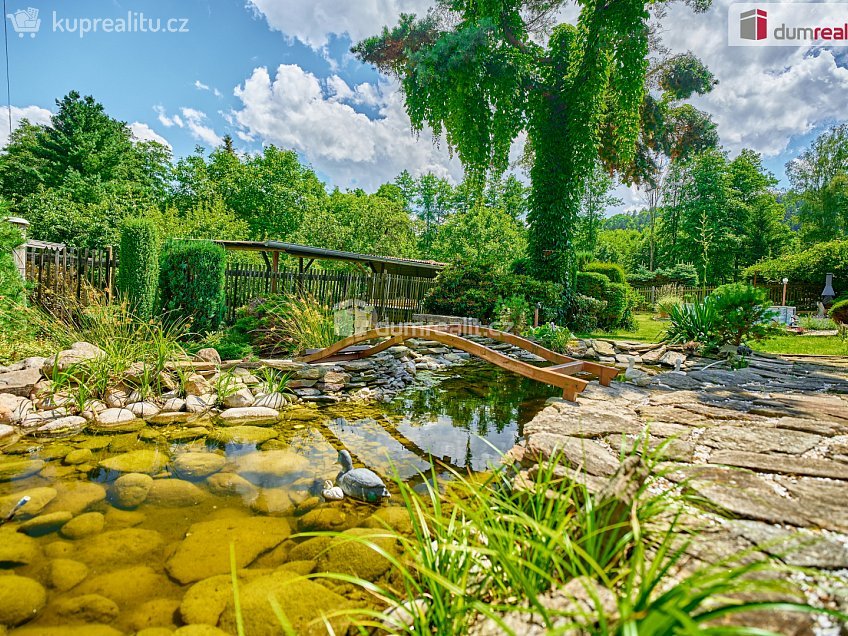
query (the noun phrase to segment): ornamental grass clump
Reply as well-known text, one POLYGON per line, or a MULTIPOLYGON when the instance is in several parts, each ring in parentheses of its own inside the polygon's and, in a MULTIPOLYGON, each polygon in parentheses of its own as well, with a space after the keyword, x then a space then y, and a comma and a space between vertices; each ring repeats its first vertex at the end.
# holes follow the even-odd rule
POLYGON ((258 353, 267 356, 283 354, 299 354, 309 349, 317 349, 327 347, 338 340, 332 311, 310 295, 305 294, 301 296, 289 295, 271 296, 243 310, 239 323, 249 334, 251 344, 258 353))
POLYGON ((441 493, 435 470, 418 488, 395 480, 412 529, 404 535, 388 530, 363 536, 308 532, 299 536, 334 536, 361 543, 391 564, 387 585, 332 571, 309 576, 358 586, 372 596, 377 609, 329 610, 323 620, 342 615, 350 619, 361 633, 438 634, 524 634, 529 624, 550 634, 612 634, 628 636, 705 633, 763 635, 771 632, 745 627, 719 627, 717 621, 750 611, 816 611, 798 600, 774 601, 778 598, 798 599, 787 573, 798 571, 762 555, 753 560, 748 553, 699 569, 684 568, 693 528, 678 522, 693 501, 664 479, 659 463, 663 453, 641 445, 640 454, 623 458, 620 469, 605 486, 598 479, 564 467, 557 455, 543 462, 524 479, 503 468, 482 479, 455 474, 441 493), (392 537, 403 547, 399 554, 380 546, 392 537), (583 602, 567 602, 581 589, 583 602))

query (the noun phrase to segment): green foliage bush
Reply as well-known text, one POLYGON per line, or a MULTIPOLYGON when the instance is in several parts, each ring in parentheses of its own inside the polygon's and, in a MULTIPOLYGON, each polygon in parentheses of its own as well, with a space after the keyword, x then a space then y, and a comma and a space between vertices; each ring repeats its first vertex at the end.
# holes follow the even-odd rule
POLYGON ((713 303, 709 297, 704 302, 698 303, 674 305, 669 308, 670 325, 666 332, 666 340, 671 343, 676 344, 691 342, 701 343, 707 350, 716 348, 715 332, 718 316, 713 303))
POLYGON ((541 303, 540 320, 544 322, 561 320, 568 304, 568 299, 563 286, 557 283, 537 280, 529 276, 503 272, 479 263, 460 262, 452 265, 441 272, 425 300, 425 311, 437 314, 472 317, 488 323, 497 318, 497 305, 501 299, 519 296, 528 303, 532 313, 537 303, 541 303))
POLYGON ((710 296, 713 305, 718 316, 715 333, 721 344, 741 345, 747 339, 762 340, 774 334, 775 327, 770 320, 775 313, 770 309, 771 303, 767 291, 745 283, 733 283, 717 287, 710 296))
POLYGON ((826 273, 834 273, 834 286, 842 292, 848 284, 848 240, 840 240, 816 244, 803 251, 765 260, 749 267, 744 271, 747 277, 757 276, 761 280, 777 282, 786 277, 792 282, 800 282, 824 285, 826 273))
POLYGON ((626 283, 627 281, 624 269, 619 265, 615 263, 599 262, 590 262, 583 269, 584 272, 593 272, 603 274, 613 283, 626 283))
POLYGON ((266 298, 256 299, 238 311, 238 319, 231 331, 235 332, 231 339, 235 343, 244 342, 246 338, 256 353, 267 357, 282 354, 294 354, 301 353, 307 349, 327 347, 339 339, 336 334, 333 313, 311 296, 298 297, 287 295, 274 295, 266 298))
POLYGON ((528 337, 546 348, 559 353, 567 353, 567 346, 572 337, 571 332, 567 329, 556 325, 552 323, 548 323, 535 328, 531 328, 527 334, 528 337))
POLYGON ((609 283, 606 300, 606 306, 601 313, 601 322, 600 326, 605 329, 615 330, 618 329, 626 329, 631 328, 633 300, 631 295, 631 291, 628 285, 621 283, 609 283))
POLYGON ((843 300, 833 304, 829 312, 830 318, 835 322, 841 324, 848 324, 848 300, 843 300))
POLYGON ((203 333, 216 330, 222 321, 225 308, 225 281, 226 253, 223 248, 211 242, 199 241, 170 241, 164 246, 161 262, 159 286, 162 309, 169 314, 170 319, 185 319, 190 321, 192 332, 203 333))
POLYGON ((156 301, 159 273, 159 241, 156 226, 151 220, 144 218, 132 218, 126 220, 121 227, 120 252, 120 264, 117 281, 118 290, 127 303, 132 313, 142 320, 148 320, 152 317, 156 301))
POLYGON ((499 328, 519 334, 523 333, 532 319, 532 311, 530 305, 523 295, 513 295, 506 299, 500 299, 496 305, 495 312, 499 324, 499 328))
POLYGON ((604 274, 593 272, 577 272, 575 282, 576 293, 592 297, 601 300, 605 300, 609 292, 610 281, 604 274))
POLYGON ((695 286, 699 285, 699 276, 696 268, 693 264, 685 263, 679 263, 666 268, 658 268, 653 271, 648 270, 645 266, 641 266, 627 275, 627 282, 634 284, 659 285, 676 284, 686 286, 695 286))
POLYGON ((601 315, 606 306, 606 301, 601 300, 581 294, 576 294, 572 300, 567 323, 574 332, 583 334, 590 333, 598 328, 601 319, 601 315))
POLYGON ((25 300, 25 286, 14 260, 13 251, 23 243, 23 237, 19 231, 0 217, 0 305, 9 306, 20 304, 25 300))

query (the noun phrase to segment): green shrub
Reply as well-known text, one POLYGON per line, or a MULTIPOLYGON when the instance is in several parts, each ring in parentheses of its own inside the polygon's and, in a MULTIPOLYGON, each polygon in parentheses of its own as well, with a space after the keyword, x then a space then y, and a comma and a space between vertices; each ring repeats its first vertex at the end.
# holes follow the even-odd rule
POLYGON ((225 279, 226 253, 223 248, 211 242, 201 241, 171 241, 166 244, 162 254, 159 284, 162 309, 167 312, 172 319, 185 319, 191 321, 191 329, 196 333, 203 333, 216 330, 222 321, 225 307, 225 279))
POLYGON ((717 287, 710 296, 713 305, 718 317, 715 330, 715 334, 721 344, 739 345, 749 339, 762 340, 774 334, 775 328, 771 321, 774 314, 767 291, 744 283, 733 283, 717 287))
POLYGON ((530 329, 527 334, 529 338, 546 348, 559 353, 566 353, 568 344, 572 337, 571 331, 563 327, 559 327, 552 323, 548 323, 535 328, 530 329))
POLYGON ((848 324, 848 300, 843 300, 833 304, 829 312, 830 318, 835 322, 841 324, 848 324))
POLYGON ((526 330, 530 321, 532 312, 530 305, 524 297, 520 295, 514 295, 506 299, 500 299, 496 305, 495 312, 500 329, 520 334, 526 330))
POLYGON ((235 327, 208 333, 201 339, 193 343, 191 347, 192 353, 204 348, 214 348, 219 354, 223 360, 241 360, 254 357, 254 352, 248 333, 235 327))
POLYGON ((606 276, 600 273, 592 272, 577 272, 575 282, 576 293, 602 300, 606 300, 608 294, 610 282, 606 276))
POLYGON ((159 272, 159 241, 155 225, 151 220, 144 218, 131 218, 124 222, 121 228, 120 251, 120 264, 117 280, 118 290, 134 315, 143 320, 152 318, 156 300, 159 272))
POLYGON ((599 262, 590 262, 583 269, 584 272, 593 272, 603 274, 613 283, 626 283, 627 281, 624 269, 619 265, 615 263, 599 262))
POLYGON ((627 275, 627 282, 632 284, 661 285, 674 284, 686 286, 697 286, 699 283, 699 278, 697 270, 694 265, 687 263, 679 263, 666 268, 658 268, 653 271, 648 270, 645 266, 640 266, 636 271, 632 272, 627 275))
POLYGON ((7 306, 22 304, 25 299, 25 284, 21 277, 14 259, 13 253, 16 248, 23 244, 23 235, 14 227, 0 217, 0 304, 7 306))
POLYGON ((666 332, 665 340, 676 345, 689 342, 696 342, 702 344, 707 350, 716 348, 717 343, 715 336, 718 317, 713 301, 709 297, 702 303, 683 304, 672 306, 669 311, 670 325, 666 332))
POLYGON ((497 304, 502 299, 520 295, 531 306, 531 312, 538 302, 543 306, 539 318, 545 322, 562 318, 568 305, 567 295, 562 285, 548 281, 540 281, 525 275, 503 272, 481 264, 460 262, 450 266, 440 273, 433 288, 429 292, 425 300, 425 310, 431 313, 476 318, 488 324, 497 318, 497 304))
POLYGON ((672 307, 683 305, 684 301, 682 297, 673 293, 668 293, 660 296, 657 301, 655 307, 656 312, 663 316, 668 316, 671 312, 672 307))
POLYGON ((571 304, 567 323, 574 332, 583 334, 590 333, 598 327, 601 315, 606 306, 606 302, 592 297, 580 294, 574 296, 571 304))
POLYGON ((746 277, 758 276, 760 280, 778 282, 785 277, 794 282, 802 282, 824 286, 826 274, 833 273, 835 287, 844 289, 848 281, 848 240, 842 240, 820 243, 800 252, 762 261, 745 269, 746 277))

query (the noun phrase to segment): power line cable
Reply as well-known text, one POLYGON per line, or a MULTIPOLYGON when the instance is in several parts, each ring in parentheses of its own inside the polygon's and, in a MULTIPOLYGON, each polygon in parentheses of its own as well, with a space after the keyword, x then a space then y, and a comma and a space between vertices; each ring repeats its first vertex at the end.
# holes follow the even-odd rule
POLYGON ((8 16, 6 4, 6 0, 3 0, 3 13, 4 35, 5 58, 6 72, 7 98, 8 117, 10 141, 13 129, 12 125, 10 77, 10 72, 8 40, 8 16))

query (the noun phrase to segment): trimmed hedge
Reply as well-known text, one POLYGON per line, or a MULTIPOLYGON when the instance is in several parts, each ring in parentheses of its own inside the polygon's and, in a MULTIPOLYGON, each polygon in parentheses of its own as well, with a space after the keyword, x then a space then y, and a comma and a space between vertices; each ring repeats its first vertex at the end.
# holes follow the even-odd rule
POLYGON ((835 322, 843 324, 848 324, 848 300, 843 300, 833 304, 829 312, 830 318, 835 322))
POLYGON ((576 272, 575 288, 577 293, 605 301, 608 294, 610 282, 608 278, 603 274, 594 272, 576 272))
POLYGON ((621 283, 609 283, 606 299, 607 304, 605 308, 601 313, 601 324, 604 328, 613 329, 624 328, 626 324, 627 313, 630 308, 630 291, 628 285, 621 283))
POLYGON ((121 226, 120 249, 120 265, 117 278, 117 286, 122 298, 126 300, 133 315, 143 320, 148 320, 152 317, 156 301, 159 273, 159 240, 155 224, 150 219, 132 218, 125 221, 121 226))
POLYGON ((211 242, 201 241, 171 241, 165 245, 162 254, 159 284, 162 309, 176 319, 187 319, 191 321, 191 329, 198 334, 217 329, 223 318, 225 307, 225 284, 226 252, 222 247, 211 242))
POLYGON ((624 269, 619 265, 615 263, 603 262, 590 262, 583 269, 584 272, 591 272, 603 274, 613 283, 618 283, 623 284, 627 282, 624 269))

